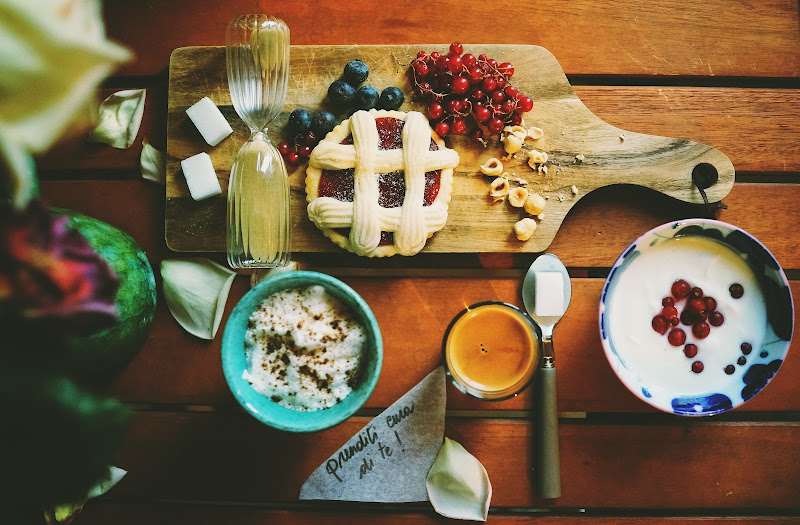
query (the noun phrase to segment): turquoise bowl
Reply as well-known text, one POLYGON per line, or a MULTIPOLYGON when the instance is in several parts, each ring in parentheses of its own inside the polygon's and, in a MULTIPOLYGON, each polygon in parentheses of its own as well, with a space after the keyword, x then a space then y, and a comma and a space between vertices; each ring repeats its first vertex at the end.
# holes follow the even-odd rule
POLYGON ((332 427, 346 420, 362 407, 374 390, 382 368, 383 348, 380 330, 373 313, 365 301, 351 288, 340 280, 322 273, 306 271, 296 271, 277 274, 262 281, 245 294, 233 310, 224 329, 221 351, 223 372, 230 389, 239 404, 255 418, 276 429, 291 432, 314 432, 332 427), (248 381, 242 377, 247 367, 244 342, 247 324, 251 315, 267 297, 282 290, 307 287, 319 284, 331 295, 354 312, 366 331, 367 339, 360 383, 351 393, 334 406, 326 409, 313 411, 298 411, 281 406, 254 390, 248 381))

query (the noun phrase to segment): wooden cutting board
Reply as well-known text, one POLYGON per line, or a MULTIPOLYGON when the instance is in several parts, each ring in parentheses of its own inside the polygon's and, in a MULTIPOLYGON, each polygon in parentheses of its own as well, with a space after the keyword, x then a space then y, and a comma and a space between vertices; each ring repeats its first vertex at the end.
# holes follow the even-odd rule
MULTIPOLYGON (((713 165, 720 176, 717 183, 705 191, 711 203, 723 199, 733 186, 735 172, 731 161, 718 150, 695 142, 625 131, 605 123, 585 107, 574 92, 555 57, 542 47, 522 45, 467 45, 466 51, 513 63, 516 69, 511 83, 534 99, 534 109, 525 116, 525 125, 544 129, 544 136, 536 141, 526 140, 524 150, 535 149, 549 153, 548 173, 536 173, 527 165, 524 151, 503 164, 512 177, 526 180, 528 189, 541 193, 548 199, 542 220, 530 241, 518 241, 511 228, 525 213, 505 202, 495 202, 487 194, 492 178, 481 175, 479 167, 487 158, 504 156, 502 145, 494 138, 486 148, 463 137, 447 136, 447 144, 458 151, 462 160, 455 171, 453 193, 446 226, 427 241, 424 252, 542 252, 549 246, 569 210, 587 193, 600 187, 618 184, 643 185, 685 202, 700 203, 704 200, 690 178, 694 167, 703 162, 713 165)), ((190 47, 176 49, 171 56, 169 75, 165 231, 168 247, 178 252, 220 252, 225 250, 226 194, 231 165, 240 146, 249 138, 249 132, 232 107, 227 82, 224 47, 190 47), (181 160, 205 150, 211 156, 224 194, 199 202, 192 200, 180 167, 181 160), (203 96, 208 96, 218 105, 235 132, 216 147, 208 147, 184 111, 203 96)), ((395 85, 408 95, 401 110, 425 110, 426 105, 412 100, 407 68, 419 49, 446 51, 445 45, 417 45, 409 46, 292 46, 288 96, 283 113, 268 132, 276 144, 289 112, 300 106, 312 111, 327 107, 327 86, 341 75, 344 65, 351 59, 361 59, 371 67, 368 82, 379 90, 395 85)), ((340 252, 307 218, 304 186, 305 166, 290 170, 293 241, 293 252, 340 252)))

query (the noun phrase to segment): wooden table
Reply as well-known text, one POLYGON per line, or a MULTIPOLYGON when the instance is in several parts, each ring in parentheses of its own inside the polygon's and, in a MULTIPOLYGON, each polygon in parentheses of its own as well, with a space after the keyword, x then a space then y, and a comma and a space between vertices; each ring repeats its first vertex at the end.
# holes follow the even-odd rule
MULTIPOLYGON (((105 3, 109 36, 129 46, 138 57, 109 79, 101 94, 127 88, 149 89, 142 133, 129 151, 84 144, 76 156, 55 152, 40 161, 43 197, 52 205, 69 207, 107 221, 127 231, 143 246, 156 270, 162 259, 175 256, 164 243, 164 188, 140 179, 137 167, 142 137, 165 150, 168 60, 173 48, 192 45, 222 45, 226 22, 240 13, 262 10, 286 20, 292 31, 292 44, 410 44, 424 42, 541 44, 557 57, 582 101, 603 120, 626 130, 690 139, 710 145, 727 154, 736 168, 736 184, 716 217, 749 230, 773 252, 792 282, 796 309, 800 304, 800 14, 796 0, 620 1, 455 2, 258 2, 202 0, 153 0, 105 3)), ((639 188, 611 188, 588 195, 570 212, 550 249, 568 265, 574 290, 572 305, 556 329, 563 494, 558 500, 540 500, 535 492, 532 453, 534 395, 530 390, 509 401, 490 403, 471 400, 449 386, 446 434, 480 457, 494 485, 490 523, 682 523, 694 518, 747 523, 799 521, 800 507, 800 343, 797 338, 778 376, 754 400, 727 415, 690 420, 659 413, 630 394, 616 378, 605 359, 598 335, 597 306, 605 274, 621 251, 640 234, 663 222, 697 215, 699 209, 639 188)), ((385 339, 385 363, 378 386, 363 411, 337 428, 309 435, 289 435, 271 430, 244 413, 233 400, 220 369, 220 335, 209 343, 188 335, 174 322, 161 297, 149 340, 111 388, 113 394, 137 410, 118 464, 130 473, 109 495, 88 504, 78 524, 171 524, 342 523, 379 519, 384 523, 446 522, 426 504, 392 505, 297 502, 299 487, 312 470, 373 416, 412 387, 439 363, 441 338, 451 317, 468 303, 494 299, 521 305, 521 279, 532 255, 483 253, 467 255, 426 255, 381 262, 351 257, 300 256, 310 268, 340 276, 363 296, 375 312, 385 339), (413 339, 406 335, 410 324, 418 328, 413 339)), ((240 276, 232 287, 226 314, 249 287, 248 279, 240 276)))

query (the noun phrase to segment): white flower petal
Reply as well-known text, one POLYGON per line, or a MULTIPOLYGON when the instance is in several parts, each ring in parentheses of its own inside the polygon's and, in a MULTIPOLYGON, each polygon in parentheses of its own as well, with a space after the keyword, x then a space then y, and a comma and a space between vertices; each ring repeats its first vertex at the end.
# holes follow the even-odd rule
POLYGON ((166 161, 164 153, 151 146, 144 138, 142 146, 142 150, 140 158, 140 171, 143 178, 164 185, 166 178, 166 161))
POLYGON ((105 99, 101 104, 99 110, 99 120, 97 126, 89 135, 89 141, 104 143, 119 149, 127 149, 132 145, 138 134, 143 114, 146 94, 146 89, 138 89, 134 90, 125 90, 114 93, 105 99))
POLYGON ((444 442, 428 474, 426 483, 429 499, 437 513, 449 518, 482 521, 486 520, 491 499, 492 489, 486 470, 481 463, 458 443, 445 437, 444 442))
POLYGON ((161 261, 161 271, 165 300, 170 311, 178 323, 189 333, 203 339, 213 339, 218 329, 231 285, 236 273, 206 258, 192 258, 190 259, 173 259, 161 261))

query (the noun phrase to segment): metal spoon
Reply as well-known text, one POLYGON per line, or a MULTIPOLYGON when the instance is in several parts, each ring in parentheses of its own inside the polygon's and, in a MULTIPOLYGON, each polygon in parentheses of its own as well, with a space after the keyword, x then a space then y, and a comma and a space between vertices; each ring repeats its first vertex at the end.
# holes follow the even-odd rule
POLYGON ((543 254, 532 263, 524 279, 522 291, 523 302, 528 313, 541 329, 542 335, 542 356, 538 381, 540 386, 539 399, 540 404, 538 426, 539 435, 538 444, 538 473, 539 491, 542 498, 551 499, 560 497, 561 493, 557 403, 556 374, 552 336, 555 324, 561 319, 569 304, 571 297, 571 282, 566 268, 557 256, 550 254, 543 254), (536 272, 559 272, 563 280, 563 309, 559 315, 537 315, 536 310, 536 272))

